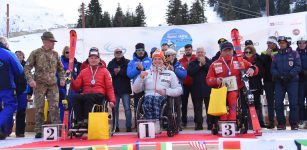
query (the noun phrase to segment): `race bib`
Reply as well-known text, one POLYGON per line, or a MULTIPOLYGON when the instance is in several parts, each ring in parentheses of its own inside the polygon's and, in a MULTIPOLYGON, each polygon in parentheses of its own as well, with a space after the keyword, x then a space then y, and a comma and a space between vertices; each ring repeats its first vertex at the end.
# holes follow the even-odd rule
POLYGON ((214 63, 214 65, 215 73, 218 74, 223 72, 222 65, 222 63, 214 63))
POLYGON ((238 89, 236 78, 235 76, 231 76, 223 78, 223 81, 222 81, 225 86, 227 87, 227 91, 234 91, 238 89))

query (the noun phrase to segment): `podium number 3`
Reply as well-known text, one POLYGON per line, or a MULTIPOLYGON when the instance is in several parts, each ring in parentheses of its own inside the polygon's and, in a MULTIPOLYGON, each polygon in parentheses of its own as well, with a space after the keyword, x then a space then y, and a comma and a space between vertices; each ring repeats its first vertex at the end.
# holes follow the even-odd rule
POLYGON ((52 128, 50 128, 46 130, 48 131, 46 132, 50 135, 47 137, 47 140, 54 140, 55 136, 54 138, 54 129, 52 128))
POLYGON ((227 124, 223 127, 225 127, 225 131, 224 134, 228 136, 233 134, 232 127, 230 124, 227 124))

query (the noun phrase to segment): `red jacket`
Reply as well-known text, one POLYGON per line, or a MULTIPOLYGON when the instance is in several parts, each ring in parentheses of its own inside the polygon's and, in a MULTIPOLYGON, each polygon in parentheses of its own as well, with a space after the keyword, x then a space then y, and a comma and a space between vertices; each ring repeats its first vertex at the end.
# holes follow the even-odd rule
MULTIPOLYGON (((91 68, 89 67, 86 68, 82 70, 81 71, 77 78, 77 79, 72 81, 72 89, 75 91, 77 91, 82 88, 84 94, 93 93, 100 93, 104 95, 108 98, 108 100, 114 103, 115 103, 116 98, 115 100, 114 90, 113 88, 111 76, 109 72, 104 66, 100 66, 98 69, 94 79, 95 79, 95 84, 93 85, 91 84, 92 78, 91 68)), ((93 68, 93 72, 95 72, 96 68, 93 68)))
MULTIPOLYGON (((82 63, 80 67, 80 71, 88 67, 89 65, 88 59, 82 63)), ((104 62, 101 58, 100 61, 102 64, 102 66, 106 67, 106 65, 105 60, 104 62)))
MULTIPOLYGON (((227 77, 228 75, 228 70, 223 60, 222 61, 222 57, 219 58, 219 59, 213 62, 210 66, 209 71, 206 78, 206 81, 209 86, 214 87, 216 88, 220 86, 220 85, 217 84, 217 78, 220 77, 227 77)), ((230 65, 231 75, 229 76, 236 76, 237 83, 239 88, 241 88, 245 85, 244 84, 241 80, 240 67, 243 63, 243 65, 242 67, 246 70, 251 67, 253 66, 255 70, 254 74, 252 75, 257 75, 258 73, 258 67, 256 66, 254 66, 246 60, 244 59, 242 59, 241 65, 239 64, 238 57, 233 56, 233 63, 232 61, 231 66, 229 61, 228 66, 230 65)))
MULTIPOLYGON (((183 54, 183 58, 182 58, 179 60, 180 62, 187 71, 188 69, 189 63, 196 59, 196 55, 195 54, 191 54, 193 55, 189 58, 191 59, 189 61, 188 59, 185 54, 184 56, 183 54)), ((191 86, 193 81, 191 77, 188 75, 187 76, 183 81, 183 85, 187 86, 191 86)))

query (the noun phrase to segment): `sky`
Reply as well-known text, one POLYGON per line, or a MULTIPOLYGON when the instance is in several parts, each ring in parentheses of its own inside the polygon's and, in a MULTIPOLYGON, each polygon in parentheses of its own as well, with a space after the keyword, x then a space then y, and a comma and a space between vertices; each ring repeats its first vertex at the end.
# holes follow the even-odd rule
MULTIPOLYGON (((107 11, 111 14, 115 13, 118 4, 119 2, 124 12, 128 11, 134 12, 136 7, 140 3, 142 3, 147 18, 146 19, 147 26, 157 26, 160 24, 166 24, 165 17, 166 19, 166 12, 167 6, 169 2, 168 0, 99 0, 103 11, 107 11)), ((87 5, 91 0, 27 0, 23 2, 24 7, 29 7, 29 9, 34 9, 38 7, 43 8, 49 9, 57 13, 63 13, 65 18, 70 23, 76 23, 79 15, 78 9, 83 1, 87 5)), ((220 22, 220 20, 212 10, 212 8, 208 8, 211 10, 205 12, 206 17, 208 18, 208 22, 220 22)), ((14 3, 11 1, 17 1, 21 2, 21 0, 1 0, 0 5, 8 3, 14 3)), ((185 2, 188 4, 189 8, 194 0, 182 0, 183 4, 185 2)))

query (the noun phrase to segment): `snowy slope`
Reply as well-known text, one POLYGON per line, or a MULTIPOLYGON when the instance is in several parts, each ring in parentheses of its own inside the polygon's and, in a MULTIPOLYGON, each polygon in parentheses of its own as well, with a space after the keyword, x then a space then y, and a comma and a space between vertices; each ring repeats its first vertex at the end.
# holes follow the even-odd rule
POLYGON ((58 11, 53 11, 52 9, 43 7, 33 2, 35 0, 1 0, 0 5, 0 36, 6 34, 6 5, 9 1, 10 5, 10 32, 28 31, 30 32, 34 30, 41 29, 55 28, 65 26, 68 22, 65 15, 62 13, 58 11))

